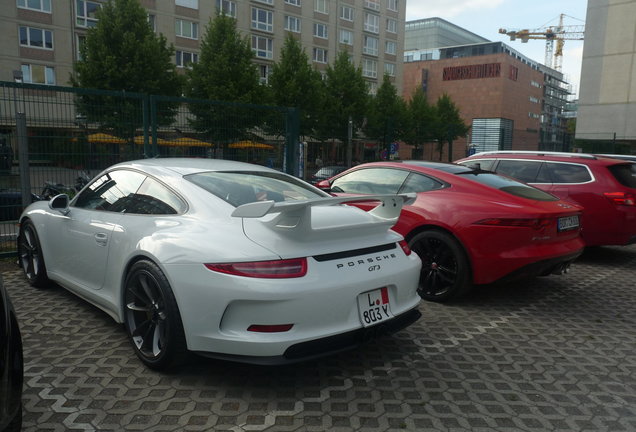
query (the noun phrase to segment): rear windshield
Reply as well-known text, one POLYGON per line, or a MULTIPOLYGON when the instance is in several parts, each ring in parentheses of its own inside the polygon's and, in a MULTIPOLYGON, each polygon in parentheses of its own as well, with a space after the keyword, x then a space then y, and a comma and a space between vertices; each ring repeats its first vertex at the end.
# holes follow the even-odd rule
POLYGON ((631 163, 629 164, 621 164, 607 167, 621 185, 632 188, 636 188, 636 163, 631 163))
POLYGON ((329 196, 329 195, 291 176, 282 173, 235 171, 226 171, 224 172, 206 172, 185 176, 186 179, 199 186, 218 197, 236 207, 245 204, 258 201, 272 200, 277 202, 306 200, 329 196))
POLYGON ((480 171, 475 171, 457 174, 464 177, 510 194, 515 196, 538 201, 558 201, 558 198, 537 188, 515 180, 511 178, 492 173, 480 171))

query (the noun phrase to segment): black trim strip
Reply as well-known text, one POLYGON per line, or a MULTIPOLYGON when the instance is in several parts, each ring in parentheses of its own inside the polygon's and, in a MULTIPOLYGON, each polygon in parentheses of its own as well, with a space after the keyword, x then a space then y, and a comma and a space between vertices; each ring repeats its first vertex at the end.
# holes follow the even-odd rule
POLYGON ((397 247, 396 243, 387 244, 378 246, 353 250, 341 252, 332 253, 313 256, 316 261, 322 262, 339 259, 362 255, 371 254, 388 250, 396 249, 397 247))

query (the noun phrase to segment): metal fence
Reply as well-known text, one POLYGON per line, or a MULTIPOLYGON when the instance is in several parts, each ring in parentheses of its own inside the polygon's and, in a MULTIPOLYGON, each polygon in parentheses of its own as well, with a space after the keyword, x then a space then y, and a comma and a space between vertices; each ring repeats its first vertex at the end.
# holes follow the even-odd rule
POLYGON ((173 98, 143 94, 27 84, 0 81, 0 256, 10 256, 16 253, 16 221, 24 207, 33 200, 47 194, 47 188, 59 190, 74 195, 76 180, 83 175, 91 177, 110 165, 122 161, 153 157, 187 157, 227 159, 261 164, 293 174, 298 175, 298 111, 293 108, 226 103, 201 99, 173 98))

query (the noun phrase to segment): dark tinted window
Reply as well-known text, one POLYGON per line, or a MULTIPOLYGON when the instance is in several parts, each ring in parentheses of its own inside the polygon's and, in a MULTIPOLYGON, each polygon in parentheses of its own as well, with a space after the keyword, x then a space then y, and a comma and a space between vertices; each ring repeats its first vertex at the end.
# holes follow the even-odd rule
POLYGON ((475 172, 473 173, 459 174, 462 176, 510 194, 516 196, 533 200, 544 201, 557 201, 559 198, 547 193, 532 186, 522 183, 511 178, 492 173, 481 173, 475 172))
POLYGON ((142 185, 135 194, 129 196, 127 201, 123 210, 125 213, 140 214, 175 214, 185 212, 186 206, 184 202, 170 190, 157 181, 151 178, 146 178, 142 185))
POLYGON ((636 164, 622 164, 620 165, 614 165, 607 167, 610 171, 619 182, 624 186, 632 188, 636 188, 636 164))
POLYGON ((542 163, 536 178, 535 183, 552 183, 552 181, 550 175, 550 171, 547 163, 542 163))
POLYGON ((388 168, 369 168, 354 171, 338 178, 331 184, 331 191, 336 192, 358 194, 397 194, 409 173, 408 171, 388 168))
POLYGON ((186 179, 236 207, 245 204, 257 201, 272 200, 277 202, 305 200, 328 196, 305 183, 291 176, 282 173, 238 171, 240 172, 207 172, 185 176, 186 179))
POLYGON ((497 165, 496 170, 497 173, 507 175, 523 182, 530 183, 535 182, 540 168, 543 162, 537 161, 515 160, 510 160, 500 159, 497 165))
POLYGON ((418 173, 410 173, 399 192, 401 193, 418 192, 422 192, 444 188, 444 184, 435 179, 429 177, 418 173))
POLYGON ((139 188, 145 179, 144 175, 137 172, 124 170, 112 171, 96 179, 85 188, 75 201, 73 206, 81 208, 97 210, 120 212, 124 210, 129 199, 139 188))
POLYGON ((547 163, 551 178, 553 184, 564 183, 583 183, 591 181, 592 179, 591 175, 587 167, 583 165, 563 163, 547 163))
POLYGON ((470 160, 461 162, 460 164, 474 169, 490 171, 492 170, 495 159, 481 159, 477 160, 470 160))

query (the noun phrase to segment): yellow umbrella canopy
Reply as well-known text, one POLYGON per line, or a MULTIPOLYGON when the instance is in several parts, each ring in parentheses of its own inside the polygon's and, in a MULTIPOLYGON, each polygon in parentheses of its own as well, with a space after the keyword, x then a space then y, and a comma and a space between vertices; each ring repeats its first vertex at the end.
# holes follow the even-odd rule
MULTIPOLYGON (((105 133, 100 132, 98 133, 93 133, 86 136, 87 141, 90 143, 104 143, 119 144, 123 144, 126 142, 124 139, 105 133)), ((72 140, 77 143, 78 139, 77 137, 72 140)))
MULTIPOLYGON (((139 145, 143 145, 144 143, 144 135, 134 136, 134 143, 139 145)), ((167 141, 163 139, 158 137, 157 140, 157 144, 160 145, 166 145, 167 141)), ((148 137, 148 140, 149 144, 152 144, 152 137, 148 137)))
POLYGON ((164 145, 180 147, 213 147, 215 144, 207 142, 195 138, 185 137, 181 137, 171 140, 166 140, 164 145))
POLYGON ((268 149, 270 150, 274 148, 274 146, 267 144, 256 142, 249 140, 244 140, 229 144, 228 148, 237 149, 268 149))

